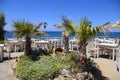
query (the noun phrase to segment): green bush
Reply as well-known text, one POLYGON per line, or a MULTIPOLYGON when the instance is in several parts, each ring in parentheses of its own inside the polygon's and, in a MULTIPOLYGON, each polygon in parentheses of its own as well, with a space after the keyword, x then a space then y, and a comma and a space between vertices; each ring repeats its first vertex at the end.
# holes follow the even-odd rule
POLYGON ((20 56, 16 71, 16 75, 18 76, 19 80, 46 80, 50 78, 51 79, 52 79, 58 76, 60 68, 61 69, 70 69, 72 67, 71 62, 72 62, 69 57, 61 55, 59 55, 54 57, 48 56, 40 56, 39 60, 35 61, 31 60, 31 57, 21 56, 20 56))
POLYGON ((4 44, 4 40, 0 40, 0 44, 4 44))
POLYGON ((70 59, 74 60, 78 60, 78 54, 76 53, 72 53, 68 56, 70 56, 70 59))

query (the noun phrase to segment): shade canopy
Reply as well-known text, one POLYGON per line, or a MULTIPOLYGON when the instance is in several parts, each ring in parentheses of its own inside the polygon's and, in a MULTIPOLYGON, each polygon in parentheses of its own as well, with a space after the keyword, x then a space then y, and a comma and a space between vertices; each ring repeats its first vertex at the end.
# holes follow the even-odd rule
POLYGON ((120 28, 120 21, 117 21, 116 23, 108 26, 108 28, 120 28))

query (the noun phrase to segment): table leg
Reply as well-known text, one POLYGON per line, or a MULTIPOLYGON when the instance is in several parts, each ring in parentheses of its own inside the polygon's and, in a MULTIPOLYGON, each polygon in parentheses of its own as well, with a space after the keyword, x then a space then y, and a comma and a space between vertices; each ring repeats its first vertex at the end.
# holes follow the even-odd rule
POLYGON ((97 46, 97 58, 99 58, 99 46, 97 46))
POLYGON ((0 61, 4 60, 3 59, 2 53, 3 55, 2 47, 0 47, 0 58, 1 56, 0 61))
POLYGON ((23 42, 24 49, 23 49, 25 53, 25 50, 26 42, 23 42))
POLYGON ((72 43, 72 52, 73 50, 73 41, 72 43))
POLYGON ((11 56, 10 53, 10 46, 8 46, 8 58, 9 60, 11 56))
POLYGON ((112 58, 114 62, 115 53, 115 49, 113 47, 113 58, 112 58))
POLYGON ((16 51, 16 43, 15 45, 15 53, 16 51))

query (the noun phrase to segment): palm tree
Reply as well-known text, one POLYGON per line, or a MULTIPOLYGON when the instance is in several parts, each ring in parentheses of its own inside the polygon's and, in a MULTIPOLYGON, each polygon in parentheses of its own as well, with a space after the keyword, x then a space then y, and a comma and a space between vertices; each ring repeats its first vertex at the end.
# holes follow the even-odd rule
POLYGON ((33 24, 29 22, 24 22, 26 21, 23 20, 19 21, 13 22, 13 25, 15 29, 15 33, 17 37, 25 37, 26 41, 25 51, 25 55, 28 56, 30 54, 31 48, 31 37, 34 35, 43 34, 43 32, 39 31, 39 29, 42 24, 43 23, 41 23, 37 25, 33 25, 33 24))
POLYGON ((64 15, 62 18, 63 23, 62 21, 62 24, 56 24, 55 26, 58 28, 64 28, 63 32, 62 33, 64 39, 65 51, 67 55, 69 52, 69 37, 70 33, 74 33, 75 29, 76 29, 74 23, 66 17, 64 15))
POLYGON ((80 54, 81 52, 84 56, 86 53, 86 47, 88 43, 88 39, 89 40, 95 36, 100 30, 102 28, 95 27, 97 28, 91 28, 91 22, 86 18, 82 18, 84 19, 80 19, 80 23, 77 30, 78 30, 77 35, 77 37, 79 41, 79 48, 80 54))
MULTIPOLYGON (((65 29, 62 33, 63 39, 64 41, 65 51, 67 55, 69 52, 69 39, 70 31, 67 29, 65 29)), ((64 28, 64 26, 62 25, 57 25, 59 24, 55 25, 57 28, 64 28)))
POLYGON ((67 55, 69 52, 69 33, 70 35, 69 31, 65 30, 62 32, 62 33, 64 40, 65 51, 67 55))
POLYGON ((5 32, 4 27, 6 25, 5 20, 5 15, 2 13, 0 13, 0 41, 3 41, 4 39, 5 32))
POLYGON ((77 30, 78 30, 77 33, 77 37, 79 41, 79 49, 80 53, 82 53, 85 57, 86 55, 86 47, 87 45, 89 40, 95 37, 98 33, 99 32, 102 30, 103 30, 104 26, 108 25, 110 23, 108 22, 100 26, 95 27, 91 27, 91 22, 85 17, 86 18, 81 18, 80 21, 80 23, 77 30))
MULTIPOLYGON (((110 23, 106 23, 100 26, 99 26, 92 28, 91 26, 91 22, 85 17, 86 18, 82 18, 81 17, 79 26, 77 26, 72 22, 73 21, 65 17, 62 17, 62 19, 63 23, 61 24, 55 25, 59 28, 63 28, 64 27, 65 28, 64 32, 67 31, 70 33, 71 33, 75 34, 77 38, 79 41, 79 49, 80 53, 83 53, 81 54, 86 55, 86 47, 88 43, 89 40, 95 37, 96 33, 97 35, 99 31, 103 29, 103 27, 109 24, 110 23)), ((70 45, 66 46, 68 47, 70 45)), ((68 44, 67 42, 65 43, 68 44)))

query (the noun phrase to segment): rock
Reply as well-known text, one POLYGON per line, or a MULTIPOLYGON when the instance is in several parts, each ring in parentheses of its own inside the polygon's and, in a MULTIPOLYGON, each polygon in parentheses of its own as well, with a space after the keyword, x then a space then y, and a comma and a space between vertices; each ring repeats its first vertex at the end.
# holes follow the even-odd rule
POLYGON ((60 70, 59 73, 65 77, 72 77, 68 74, 70 73, 68 70, 64 69, 60 70))
POLYGON ((94 77, 92 73, 89 73, 88 76, 89 79, 94 80, 94 77))
POLYGON ((15 74, 18 61, 17 59, 16 59, 11 66, 12 70, 13 68, 13 73, 15 74))
POLYGON ((82 74, 85 76, 89 75, 88 74, 88 72, 83 72, 82 74))
POLYGON ((61 75, 58 76, 60 77, 53 79, 56 80, 78 80, 74 78, 69 78, 71 77, 67 78, 69 77, 65 77, 61 75))
POLYGON ((85 80, 85 78, 83 74, 84 73, 77 73, 76 77, 77 79, 78 80, 85 80))
POLYGON ((66 80, 63 76, 59 75, 58 78, 52 79, 55 80, 66 80))
POLYGON ((74 78, 73 78, 70 80, 78 80, 74 78))
POLYGON ((76 80, 78 79, 72 78, 65 78, 65 80, 76 80))
POLYGON ((93 77, 92 73, 84 72, 75 74, 76 75, 72 76, 74 74, 69 71, 70 70, 63 69, 62 69, 58 72, 60 73, 59 77, 54 79, 55 80, 94 80, 94 75, 93 77), (72 75, 71 76, 71 74, 72 74, 72 75))

